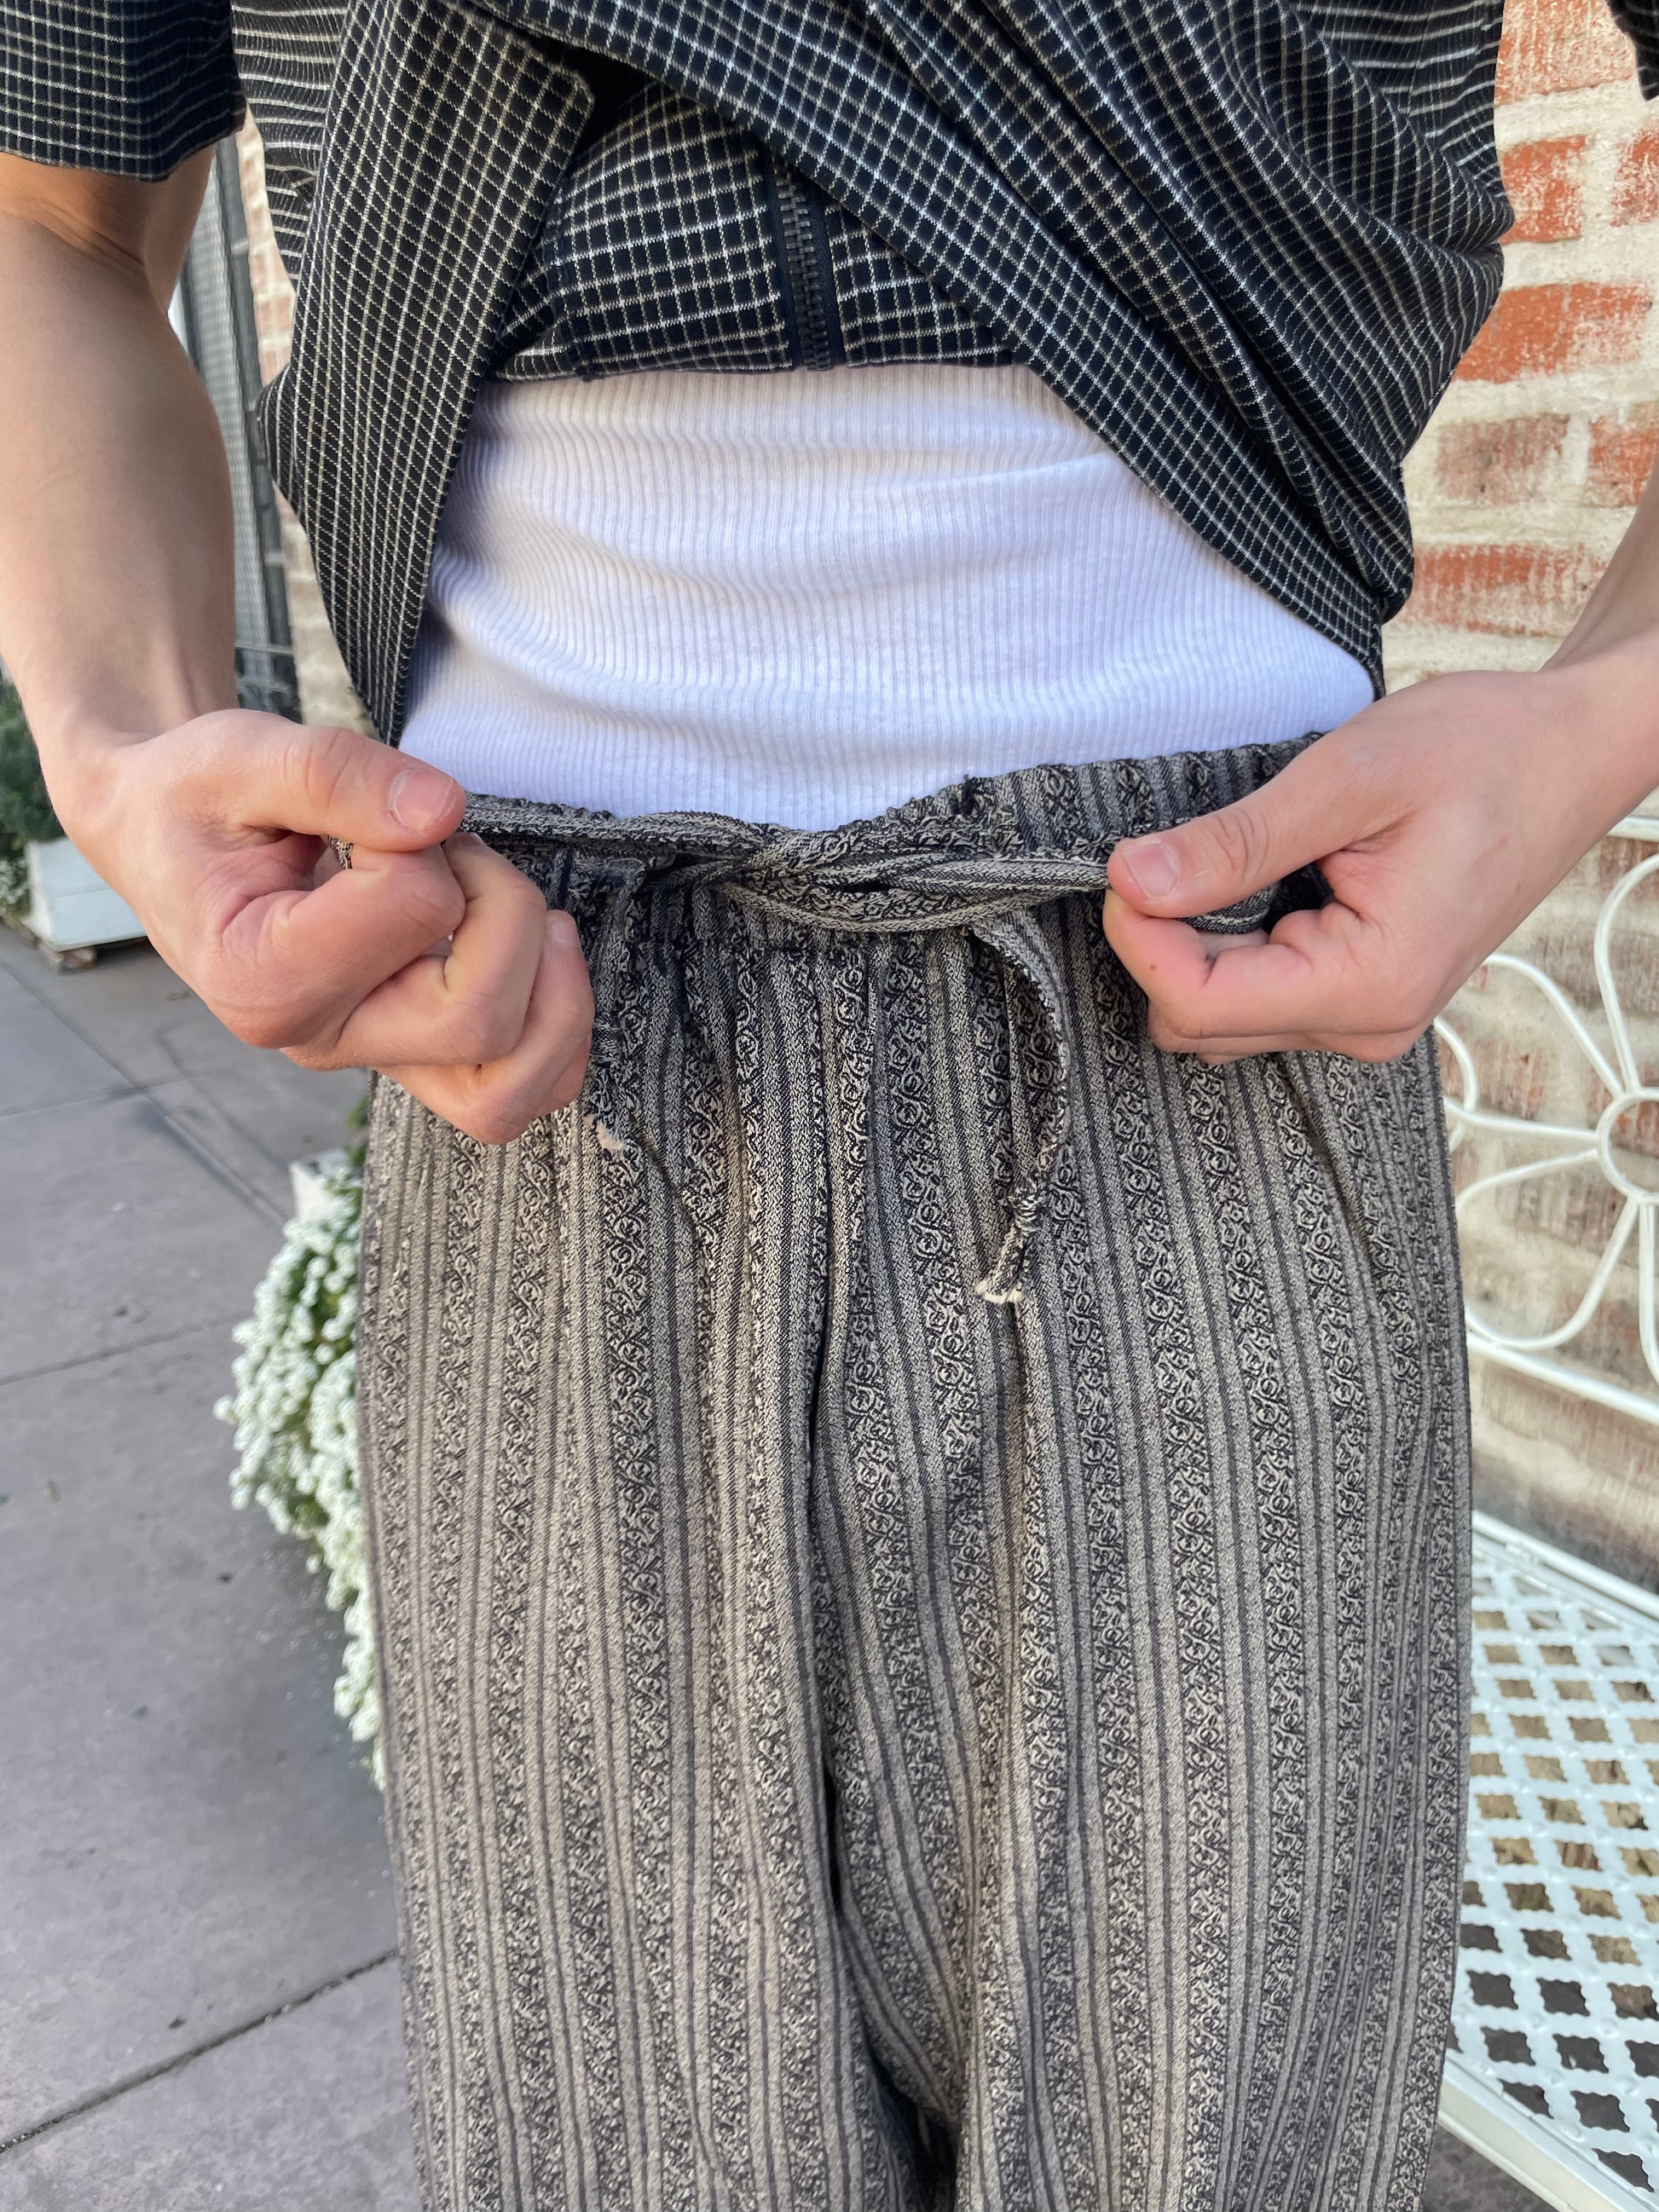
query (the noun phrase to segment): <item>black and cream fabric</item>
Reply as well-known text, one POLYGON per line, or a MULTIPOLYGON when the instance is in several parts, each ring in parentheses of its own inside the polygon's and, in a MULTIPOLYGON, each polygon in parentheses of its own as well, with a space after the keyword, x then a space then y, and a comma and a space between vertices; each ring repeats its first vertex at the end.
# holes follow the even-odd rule
MULTIPOLYGON (((1009 0, 994 12, 944 0, 0 0, 1 143, 23 155, 155 177, 235 121, 245 87, 264 137, 273 218, 300 292, 295 354, 264 410, 273 471, 308 526, 325 599, 349 666, 384 734, 395 738, 438 515, 475 387, 484 375, 598 374, 670 364, 746 371, 838 360, 1011 359, 1030 365, 1206 539, 1295 612, 1377 671, 1379 627, 1408 591, 1412 555, 1400 465, 1496 297, 1508 210, 1493 151, 1491 99, 1502 0, 1009 0)), ((1648 90, 1659 89, 1659 0, 1613 0, 1638 46, 1648 90)))
MULTIPOLYGON (((1115 841, 1243 795, 1295 746, 1017 774, 965 786, 844 831, 783 834, 712 817, 617 818, 486 800, 470 820, 579 919, 595 982, 599 1042, 584 1100, 504 1149, 478 1146, 385 1083, 373 1107, 358 1377, 418 2153, 429 2212, 1416 2212, 1437 2115, 1461 1887, 1469 1571, 1468 1422, 1448 1164, 1431 1040, 1388 1066, 1297 1054, 1214 1069, 1153 1048, 1139 994, 1102 939, 1098 889, 1115 841)), ((1295 884, 1224 920, 1243 927, 1317 895, 1295 884)))

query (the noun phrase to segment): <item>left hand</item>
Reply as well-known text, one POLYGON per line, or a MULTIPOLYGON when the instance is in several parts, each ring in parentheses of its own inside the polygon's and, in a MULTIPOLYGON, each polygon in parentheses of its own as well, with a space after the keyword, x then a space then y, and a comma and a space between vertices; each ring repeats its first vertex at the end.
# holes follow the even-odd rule
POLYGON ((1227 808, 1119 846, 1110 860, 1103 921, 1109 942, 1146 994, 1153 1042, 1218 1064, 1268 1051, 1325 1050, 1378 1062, 1406 1052, 1469 975, 1593 845, 1659 781, 1659 728, 1626 670, 1604 660, 1523 675, 1471 673, 1437 678, 1386 697, 1318 740, 1266 786, 1227 808), (1320 864, 1334 900, 1243 938, 1200 933, 1178 918, 1221 908, 1311 861, 1320 864))

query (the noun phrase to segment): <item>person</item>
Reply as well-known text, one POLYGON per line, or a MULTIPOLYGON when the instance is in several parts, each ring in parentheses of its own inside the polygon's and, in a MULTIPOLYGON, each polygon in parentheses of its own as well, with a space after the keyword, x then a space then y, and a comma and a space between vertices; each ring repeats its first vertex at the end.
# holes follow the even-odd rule
MULTIPOLYGON (((1382 696, 1378 632, 1411 576, 1400 463, 1495 297, 1506 213, 1491 135, 1497 11, 1480 0, 1024 0, 979 13, 947 0, 375 0, 296 10, 213 0, 4 0, 0 636, 64 823, 178 971, 240 1036, 314 1066, 374 1069, 360 1348, 363 1453, 417 2157, 431 2212, 717 2207, 1402 2210, 1419 2201, 1435 2119, 1459 1905, 1468 1587, 1467 1392, 1431 1018, 1486 955, 1659 775, 1659 503, 1652 489, 1564 647, 1534 675, 1465 673, 1382 696), (333 624, 383 744, 236 708, 227 476, 213 417, 167 320, 211 144, 240 122, 245 86, 262 130, 277 237, 298 282, 294 356, 259 410, 274 474, 306 521, 333 624)), ((1659 84, 1659 8, 1619 0, 1651 91, 1659 84)))

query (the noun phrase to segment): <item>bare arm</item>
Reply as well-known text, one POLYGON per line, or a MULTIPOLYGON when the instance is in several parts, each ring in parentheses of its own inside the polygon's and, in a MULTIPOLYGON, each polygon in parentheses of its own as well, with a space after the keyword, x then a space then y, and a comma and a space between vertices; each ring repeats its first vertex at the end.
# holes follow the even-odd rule
POLYGON ((204 152, 155 186, 0 157, 0 388, 9 433, 0 442, 0 649, 19 685, 64 801, 82 814, 93 794, 79 790, 97 757, 97 731, 164 729, 215 708, 234 708, 231 514, 226 462, 211 405, 167 320, 167 303, 178 278, 211 156, 204 152))
POLYGON ((476 840, 453 836, 464 799, 450 779, 346 730, 307 728, 235 708, 231 512, 226 461, 214 412, 166 316, 211 158, 204 153, 156 185, 0 158, 0 651, 20 688, 60 818, 97 867, 133 904, 166 958, 240 1035, 313 1066, 377 1066, 474 1136, 498 1142, 575 1094, 585 1062, 592 1003, 573 925, 545 913, 532 885, 476 840), (356 844, 352 871, 329 874, 321 840, 333 835, 356 844))
POLYGON ((1449 674, 1389 696, 1312 745, 1269 784, 1241 802, 1155 837, 1126 842, 1112 858, 1104 921, 1110 943, 1147 994, 1153 1041, 1218 1062, 1273 1050, 1328 1049, 1380 1061, 1407 1049, 1467 978, 1593 844, 1659 783, 1659 473, 1655 474, 1617 553, 1570 635, 1546 667, 1534 674, 1449 674), (1200 935, 1179 919, 1224 905, 1310 861, 1319 862, 1335 896, 1324 908, 1291 915, 1267 937, 1232 939, 1200 935))

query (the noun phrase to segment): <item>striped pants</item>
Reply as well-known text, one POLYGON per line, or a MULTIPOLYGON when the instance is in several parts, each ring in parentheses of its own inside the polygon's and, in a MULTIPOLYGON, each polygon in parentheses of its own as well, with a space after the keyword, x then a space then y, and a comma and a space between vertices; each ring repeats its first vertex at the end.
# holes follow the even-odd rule
MULTIPOLYGON (((1405 2212, 1418 2203, 1432 2131, 1450 1994, 1461 1864, 1468 1578, 1467 1413, 1449 1182, 1431 1043, 1384 1067, 1305 1054, 1212 1069, 1151 1046, 1142 1000, 1102 939, 1098 890, 1114 841, 1239 796, 1295 746, 986 779, 832 834, 482 801, 471 820, 578 916, 594 973, 599 1028, 583 1098, 501 1150, 469 1141, 385 1083, 373 1109, 361 1346, 365 1463, 418 2155, 428 2212, 1405 2212)), ((1249 927, 1317 894, 1295 881, 1212 925, 1249 927)))

